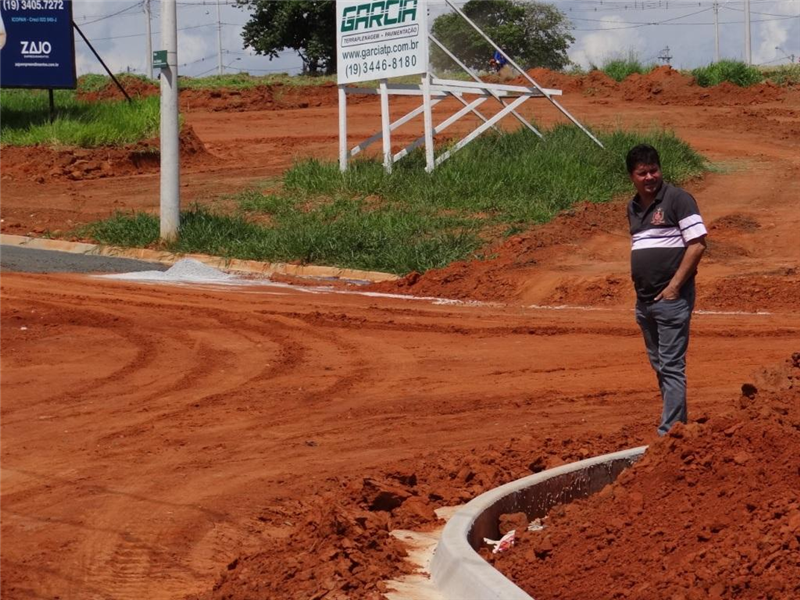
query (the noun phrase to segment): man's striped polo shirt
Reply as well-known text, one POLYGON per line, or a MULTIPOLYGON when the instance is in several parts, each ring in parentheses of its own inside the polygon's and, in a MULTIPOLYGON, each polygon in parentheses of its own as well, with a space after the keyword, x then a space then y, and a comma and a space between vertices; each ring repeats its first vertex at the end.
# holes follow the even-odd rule
MULTIPOLYGON (((664 182, 659 190, 653 203, 644 210, 640 206, 638 193, 628 204, 628 216, 632 238, 631 271, 637 298, 644 302, 650 303, 668 285, 681 263, 688 242, 706 235, 707 231, 694 198, 684 190, 664 182)), ((695 273, 693 273, 684 285, 692 285, 695 273)))

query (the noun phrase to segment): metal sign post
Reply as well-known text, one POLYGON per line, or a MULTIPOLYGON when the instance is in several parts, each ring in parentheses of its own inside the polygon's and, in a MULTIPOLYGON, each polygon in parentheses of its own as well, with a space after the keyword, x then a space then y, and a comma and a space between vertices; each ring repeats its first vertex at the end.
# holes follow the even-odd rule
POLYGON ((381 105, 381 132, 379 137, 383 140, 383 164, 387 172, 391 172, 394 161, 391 148, 391 131, 397 126, 391 122, 389 102, 389 96, 392 92, 387 79, 408 75, 425 74, 428 68, 427 10, 422 0, 337 0, 337 76, 339 89, 340 169, 346 171, 348 158, 347 143, 347 108, 346 104, 347 84, 379 79, 378 91, 381 105))
POLYGON ((178 95, 177 42, 177 15, 176 0, 162 0, 161 7, 162 50, 154 53, 156 59, 162 64, 161 68, 160 137, 161 170, 160 191, 160 236, 162 240, 171 241, 178 237, 180 214, 179 108, 178 95))
POLYGON ((530 98, 545 98, 601 147, 601 142, 558 103, 554 97, 562 95, 560 90, 543 88, 526 73, 450 0, 444 1, 509 61, 531 85, 520 86, 485 83, 434 36, 428 34, 426 0, 337 0, 337 52, 339 95, 339 141, 340 171, 346 171, 349 158, 361 152, 380 139, 383 147, 383 165, 388 174, 392 171, 393 164, 424 144, 426 159, 426 171, 430 172, 460 149, 486 131, 497 128, 498 123, 507 116, 513 116, 541 139, 542 135, 517 109, 530 98), (347 137, 347 94, 376 94, 380 96, 381 114, 381 130, 349 150, 347 137), (439 79, 429 71, 428 40, 435 44, 471 76, 474 82, 439 79), (469 113, 476 115, 482 123, 440 156, 435 156, 434 137, 469 113), (421 115, 423 119, 423 135, 394 155, 391 150, 391 131, 421 115), (423 104, 392 122, 389 98, 393 95, 420 96, 423 104), (463 105, 459 110, 434 127, 432 107, 447 98, 454 98, 463 105), (476 107, 491 98, 499 103, 502 109, 489 119, 479 112, 476 107), (391 84, 388 79, 416 73, 421 76, 420 84, 391 84), (378 87, 351 87, 351 83, 378 80, 378 87))

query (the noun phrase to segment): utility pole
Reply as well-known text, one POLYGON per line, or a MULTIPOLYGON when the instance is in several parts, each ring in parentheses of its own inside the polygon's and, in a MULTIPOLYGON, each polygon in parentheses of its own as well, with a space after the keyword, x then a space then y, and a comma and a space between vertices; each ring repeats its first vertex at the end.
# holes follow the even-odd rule
POLYGON ((146 42, 147 76, 152 79, 154 78, 153 67, 153 60, 151 22, 150 0, 144 0, 144 11, 146 18, 146 42))
POLYGON ((179 137, 178 71, 177 48, 177 11, 176 0, 161 0, 161 30, 162 48, 167 53, 167 66, 161 69, 161 86, 160 153, 161 157, 160 216, 160 236, 162 240, 169 241, 177 239, 180 219, 180 182, 179 137))
POLYGON ((218 74, 223 75, 222 43, 222 26, 221 17, 220 0, 217 0, 217 17, 218 21, 217 25, 218 51, 218 74))
POLYGON ((752 65, 751 42, 751 32, 750 9, 750 0, 745 0, 745 8, 744 6, 745 14, 745 61, 748 65, 752 65))
POLYGON ((664 49, 663 48, 657 58, 662 61, 666 65, 670 65, 670 62, 673 57, 670 53, 670 49, 668 45, 664 49))
POLYGON ((714 59, 715 63, 720 61, 719 32, 719 2, 715 0, 713 7, 714 15, 715 37, 715 50, 714 59))

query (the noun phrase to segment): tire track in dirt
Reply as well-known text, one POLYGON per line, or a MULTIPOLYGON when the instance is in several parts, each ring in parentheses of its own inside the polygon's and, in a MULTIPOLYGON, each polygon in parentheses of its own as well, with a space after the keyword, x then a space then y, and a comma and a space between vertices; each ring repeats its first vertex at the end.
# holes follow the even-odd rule
MULTIPOLYGON (((288 290, 280 296, 233 289, 195 290, 186 286, 149 286, 84 278, 9 275, 3 281, 4 299, 23 304, 32 297, 63 307, 67 322, 77 312, 87 321, 104 314, 101 326, 76 329, 73 344, 92 345, 118 322, 149 338, 157 358, 145 371, 130 371, 92 394, 112 398, 126 392, 119 402, 99 402, 42 423, 19 421, 4 426, 3 535, 15 544, 4 548, 4 560, 11 560, 9 585, 26 585, 41 595, 41 584, 26 581, 23 572, 48 568, 48 594, 68 598, 103 597, 168 599, 209 588, 219 570, 236 557, 256 553, 266 542, 258 516, 265 505, 287 506, 285 498, 311 496, 332 486, 330 477, 367 476, 371 469, 434 450, 463 451, 508 441, 509 435, 543 439, 548 452, 587 433, 610 435, 628 426, 647 431, 658 412, 655 385, 645 363, 629 311, 552 313, 512 307, 418 305, 412 308, 402 300, 333 294, 305 294, 288 290), (69 547, 68 561, 60 548, 69 547)), ((699 318, 691 369, 713 364, 703 385, 695 387, 697 404, 716 411, 715 395, 725 380, 767 354, 783 352, 798 336, 797 321, 771 316, 740 328, 741 319, 732 316, 699 318)), ((4 402, 14 411, 36 395, 37 386, 4 389, 4 402)), ((100 373, 118 358, 110 351, 86 368, 100 373)), ((62 398, 64 383, 45 378, 49 398, 62 398)), ((3 329, 3 339, 25 346, 24 332, 3 329)))
MULTIPOLYGON (((206 315, 202 327, 193 327, 191 334, 184 332, 172 336, 172 351, 195 357, 194 365, 171 385, 149 386, 140 389, 137 399, 115 407, 113 412, 122 415, 135 404, 151 412, 159 407, 152 402, 163 397, 165 403, 172 392, 180 391, 191 396, 192 390, 205 388, 204 393, 194 401, 145 421, 127 425, 95 440, 92 445, 104 446, 123 437, 127 442, 116 451, 100 453, 105 460, 127 454, 126 446, 149 425, 154 429, 163 422, 191 424, 185 417, 188 406, 200 406, 210 412, 218 408, 217 400, 224 398, 226 392, 208 393, 209 372, 231 363, 232 352, 210 351, 202 343, 193 351, 186 351, 206 333, 216 331, 215 343, 222 347, 228 342, 219 338, 218 333, 232 331, 239 340, 238 331, 247 331, 251 346, 260 338, 277 341, 281 347, 282 359, 244 379, 227 379, 226 384, 232 389, 255 384, 264 379, 289 378, 294 377, 293 368, 303 365, 304 359, 319 341, 325 346, 320 352, 349 358, 344 365, 348 373, 335 379, 334 384, 306 394, 303 405, 321 400, 333 394, 343 394, 359 381, 368 370, 363 360, 354 370, 351 357, 357 354, 357 345, 336 341, 336 337, 317 332, 303 323, 294 323, 282 316, 266 318, 262 315, 243 319, 238 313, 216 310, 206 315), (304 341, 301 345, 289 340, 298 338, 304 341)), ((80 571, 86 574, 86 585, 100 594, 123 598, 142 597, 142 590, 155 581, 185 579, 171 569, 157 569, 152 545, 133 540, 122 533, 109 536, 107 531, 89 536, 100 540, 81 545, 89 550, 77 552, 81 559, 80 571)), ((152 513, 152 507, 138 512, 128 501, 124 519, 114 509, 95 515, 93 520, 103 520, 107 514, 115 514, 114 526, 121 532, 136 528, 136 523, 152 513)), ((163 320, 181 321, 173 308, 165 312, 153 303, 141 303, 141 308, 159 312, 159 318, 150 324, 157 332, 163 320)), ((205 536, 191 533, 197 529, 196 519, 192 519, 183 526, 183 536, 186 543, 196 535, 201 541, 205 536)), ((117 385, 125 385, 124 378, 132 378, 136 375, 129 367, 113 374, 117 385)), ((150 363, 155 366, 164 360, 162 340, 155 340, 153 344, 158 350, 150 363)), ((99 312, 81 312, 83 320, 96 322, 99 312)), ((81 311, 82 298, 76 300, 73 311, 81 311)), ((67 397, 62 395, 48 399, 57 402, 67 397)), ((186 358, 183 363, 170 365, 173 369, 185 364, 186 358)), ((70 321, 79 320, 71 314, 70 321)), ((247 347, 239 350, 247 354, 247 347)), ((213 549, 205 552, 217 554, 213 549)), ((93 391, 87 388, 82 393, 93 391)))
MULTIPOLYGON (((128 374, 148 368, 153 364, 155 345, 148 337, 138 332, 131 321, 117 314, 110 316, 110 329, 135 349, 135 357, 106 376, 54 396, 47 396, 31 405, 56 403, 64 408, 70 408, 87 400, 86 396, 95 393, 99 394, 100 389, 109 383, 115 383, 128 374)), ((25 307, 36 306, 40 309, 39 320, 36 324, 45 326, 57 324, 66 315, 69 325, 89 329, 102 327, 109 329, 109 313, 78 307, 64 315, 66 308, 64 303, 57 299, 51 301, 28 298, 24 300, 25 307)), ((12 300, 10 308, 7 300, 3 306, 3 313, 14 310, 16 302, 12 300)))

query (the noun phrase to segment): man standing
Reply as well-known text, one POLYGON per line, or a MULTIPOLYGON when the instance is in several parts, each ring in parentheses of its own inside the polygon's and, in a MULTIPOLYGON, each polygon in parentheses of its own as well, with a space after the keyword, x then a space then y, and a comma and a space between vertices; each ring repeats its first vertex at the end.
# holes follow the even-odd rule
POLYGON ((637 193, 628 205, 627 213, 632 237, 631 270, 637 298, 636 319, 642 331, 650 363, 656 372, 663 403, 661 422, 658 428, 659 435, 665 435, 676 422, 687 423, 686 388, 686 354, 688 346, 690 321, 695 299, 695 273, 706 247, 706 230, 695 200, 687 191, 663 182, 659 155, 651 145, 638 145, 630 150, 626 158, 626 166, 637 193))

